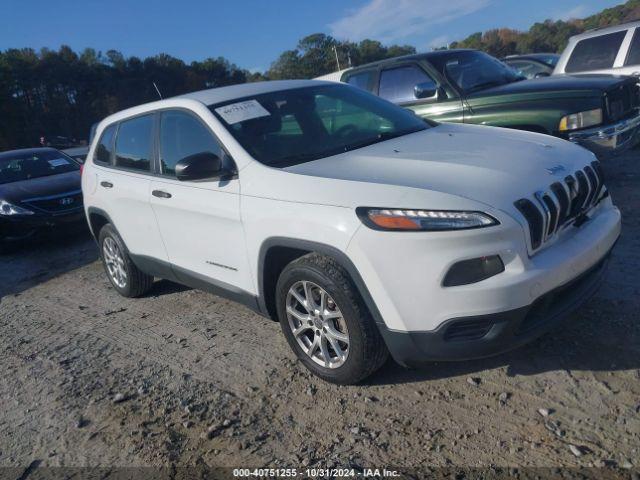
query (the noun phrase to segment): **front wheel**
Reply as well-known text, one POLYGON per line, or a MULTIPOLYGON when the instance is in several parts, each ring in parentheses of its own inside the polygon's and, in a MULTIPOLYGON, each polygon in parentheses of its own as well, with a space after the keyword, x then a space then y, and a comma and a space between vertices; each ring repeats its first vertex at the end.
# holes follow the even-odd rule
POLYGON ((111 224, 107 224, 100 230, 99 237, 99 243, 102 262, 108 277, 114 288, 124 297, 137 297, 142 295, 150 290, 153 284, 153 277, 146 274, 137 268, 130 257, 123 240, 111 224))
POLYGON ((308 254, 294 261, 285 268, 279 278, 276 289, 278 314, 282 329, 289 344, 303 364, 314 374, 332 383, 353 384, 367 377, 383 365, 388 356, 388 351, 369 312, 345 270, 331 258, 316 254, 308 254))

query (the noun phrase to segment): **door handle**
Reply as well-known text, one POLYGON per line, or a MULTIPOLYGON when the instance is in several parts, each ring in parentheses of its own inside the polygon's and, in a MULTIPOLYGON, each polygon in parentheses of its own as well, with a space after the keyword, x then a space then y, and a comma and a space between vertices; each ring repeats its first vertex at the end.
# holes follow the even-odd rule
POLYGON ((114 185, 110 182, 106 181, 102 181, 101 183, 100 181, 100 185, 105 188, 112 188, 113 186, 114 185))
POLYGON ((153 196, 160 198, 170 198, 173 196, 169 193, 164 191, 158 190, 153 190, 152 193, 153 196))

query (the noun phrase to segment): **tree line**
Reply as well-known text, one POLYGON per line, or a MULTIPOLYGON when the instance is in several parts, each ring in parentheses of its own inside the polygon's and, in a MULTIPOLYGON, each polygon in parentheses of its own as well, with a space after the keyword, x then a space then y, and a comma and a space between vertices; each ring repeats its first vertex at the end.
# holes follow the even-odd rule
MULTIPOLYGON (((113 112, 158 99, 157 85, 164 98, 198 90, 246 82, 271 79, 310 78, 335 71, 338 64, 343 68, 416 52, 415 47, 408 45, 384 45, 379 41, 368 39, 358 42, 340 41, 321 32, 302 38, 295 49, 283 52, 264 73, 252 73, 220 57, 187 63, 165 53, 143 59, 134 56, 126 57, 114 49, 103 53, 90 48, 77 53, 65 45, 56 51, 48 49, 38 51, 28 48, 0 51, 0 150, 37 145, 42 135, 59 135, 86 140, 91 125, 113 112)), ((498 57, 516 53, 541 52, 561 52, 569 37, 587 29, 617 24, 640 18, 640 0, 630 0, 625 3, 580 20, 548 21, 535 24, 526 32, 503 28, 475 33, 464 39, 438 48, 476 48, 498 57)))

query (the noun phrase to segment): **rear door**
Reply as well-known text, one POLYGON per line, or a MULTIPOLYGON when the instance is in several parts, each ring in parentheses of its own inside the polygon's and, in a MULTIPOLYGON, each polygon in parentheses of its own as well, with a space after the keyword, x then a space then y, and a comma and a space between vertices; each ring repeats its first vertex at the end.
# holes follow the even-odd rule
POLYGON ((193 284, 194 278, 229 290, 238 289, 248 291, 253 290, 249 271, 243 229, 240 214, 240 185, 238 177, 203 181, 178 181, 175 175, 175 167, 179 160, 196 153, 211 152, 228 162, 232 162, 212 132, 195 113, 181 109, 162 110, 159 119, 158 148, 159 152, 158 173, 151 185, 151 202, 175 276, 184 283, 193 284))
POLYGON ((426 71, 421 64, 411 62, 382 68, 379 73, 378 92, 379 96, 399 105, 410 109, 422 117, 445 122, 463 122, 463 106, 461 100, 453 91, 449 89, 432 73, 426 71), (416 86, 423 88, 434 88, 438 93, 430 98, 416 98, 416 86))
POLYGON ((96 176, 96 205, 108 214, 132 255, 152 258, 166 261, 167 257, 149 200, 155 150, 153 142, 154 122, 154 114, 146 114, 122 121, 105 129, 99 143, 93 160, 96 176))

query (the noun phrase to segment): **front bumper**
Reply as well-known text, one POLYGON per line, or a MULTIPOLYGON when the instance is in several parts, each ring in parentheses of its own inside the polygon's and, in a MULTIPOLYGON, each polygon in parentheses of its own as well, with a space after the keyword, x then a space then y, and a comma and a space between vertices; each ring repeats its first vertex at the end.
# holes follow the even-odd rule
POLYGON ((29 238, 45 230, 52 230, 60 228, 86 225, 86 219, 84 214, 84 210, 81 208, 72 212, 56 215, 51 215, 37 214, 25 216, 4 216, 0 217, 0 241, 9 242, 21 241, 29 238))
POLYGON ((433 332, 399 332, 384 328, 380 329, 384 339, 395 360, 405 366, 416 366, 422 363, 432 361, 468 360, 486 357, 506 352, 527 343, 544 334, 570 315, 591 297, 602 283, 610 256, 608 252, 598 263, 570 282, 544 294, 529 306, 494 314, 452 319, 446 322, 433 332))
POLYGON ((638 132, 640 125, 640 115, 623 120, 613 125, 605 125, 571 133, 568 135, 568 139, 585 147, 597 154, 603 156, 623 152, 637 143, 639 139, 638 132))

